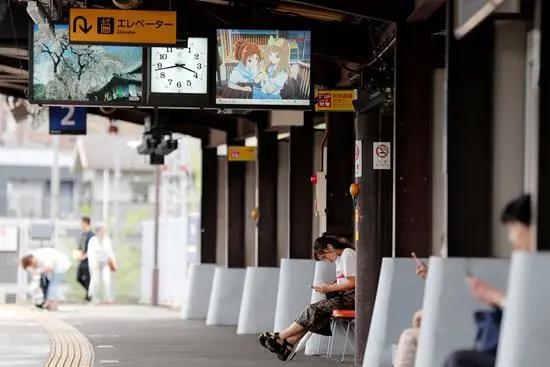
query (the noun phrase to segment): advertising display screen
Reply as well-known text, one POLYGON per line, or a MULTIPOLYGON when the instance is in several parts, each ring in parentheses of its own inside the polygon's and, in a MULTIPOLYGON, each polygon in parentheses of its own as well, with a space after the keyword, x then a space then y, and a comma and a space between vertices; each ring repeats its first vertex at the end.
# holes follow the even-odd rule
POLYGON ((275 30, 250 30, 218 29, 217 34, 217 54, 218 64, 216 72, 216 105, 266 106, 299 107, 309 107, 311 103, 310 63, 311 57, 311 31, 275 30))
POLYGON ((32 103, 49 104, 115 105, 138 105, 142 103, 143 89, 143 51, 141 47, 88 45, 74 45, 69 43, 68 25, 55 24, 55 38, 46 31, 34 25, 32 38, 33 44, 31 63, 31 86, 30 99, 32 103))

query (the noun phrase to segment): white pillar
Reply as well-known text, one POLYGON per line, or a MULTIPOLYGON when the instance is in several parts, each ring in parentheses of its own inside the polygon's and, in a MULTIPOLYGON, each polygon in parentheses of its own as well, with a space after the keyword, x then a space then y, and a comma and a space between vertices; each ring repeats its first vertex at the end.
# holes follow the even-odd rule
POLYGON ((110 173, 108 169, 104 169, 103 172, 102 195, 102 220, 104 224, 107 224, 109 220, 109 201, 110 179, 110 173))

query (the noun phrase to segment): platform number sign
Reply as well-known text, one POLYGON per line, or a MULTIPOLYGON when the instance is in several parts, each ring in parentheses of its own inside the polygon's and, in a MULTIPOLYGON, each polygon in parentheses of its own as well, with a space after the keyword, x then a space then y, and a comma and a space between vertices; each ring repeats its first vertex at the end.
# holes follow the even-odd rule
POLYGON ((86 108, 70 106, 62 106, 58 107, 50 107, 49 114, 50 130, 50 134, 61 134, 82 135, 86 135, 86 108))

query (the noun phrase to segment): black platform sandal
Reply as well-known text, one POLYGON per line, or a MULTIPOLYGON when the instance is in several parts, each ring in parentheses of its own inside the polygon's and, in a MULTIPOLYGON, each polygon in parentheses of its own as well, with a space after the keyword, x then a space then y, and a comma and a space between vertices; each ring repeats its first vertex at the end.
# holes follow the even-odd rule
POLYGON ((276 354, 278 358, 282 361, 286 361, 292 353, 293 349, 294 349, 294 345, 290 344, 286 339, 283 339, 283 344, 280 344, 277 340, 273 338, 269 338, 266 343, 267 349, 276 354))
POLYGON ((258 340, 259 344, 263 347, 267 349, 268 348, 266 342, 267 344, 268 339, 272 338, 277 339, 279 338, 279 334, 280 333, 276 332, 273 334, 271 334, 271 333, 267 331, 259 335, 258 340))

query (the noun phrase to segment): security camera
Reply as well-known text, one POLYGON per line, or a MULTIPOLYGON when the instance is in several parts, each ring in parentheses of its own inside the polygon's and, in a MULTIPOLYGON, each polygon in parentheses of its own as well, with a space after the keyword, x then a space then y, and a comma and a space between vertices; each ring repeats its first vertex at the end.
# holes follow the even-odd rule
POLYGON ((144 135, 143 138, 142 142, 136 147, 138 154, 145 155, 149 155, 155 152, 156 144, 154 143, 156 143, 154 138, 150 136, 144 135))
POLYGON ((155 154, 158 155, 163 156, 168 155, 174 151, 178 148, 178 141, 171 138, 172 137, 167 137, 169 138, 164 140, 156 147, 155 152, 155 154))

